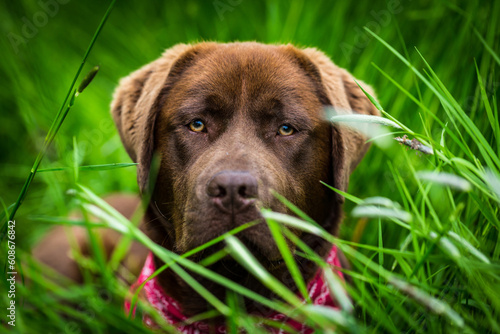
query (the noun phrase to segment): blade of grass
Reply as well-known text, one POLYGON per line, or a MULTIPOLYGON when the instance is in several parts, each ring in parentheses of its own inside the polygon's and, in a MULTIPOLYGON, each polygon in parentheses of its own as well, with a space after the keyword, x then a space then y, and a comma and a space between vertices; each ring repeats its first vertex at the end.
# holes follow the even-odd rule
POLYGON ((482 99, 486 112, 488 119, 493 130, 493 134, 496 139, 497 147, 497 151, 500 151, 500 125, 497 118, 495 116, 490 104, 488 98, 483 82, 482 76, 481 76, 476 60, 475 63, 476 71, 482 99))
POLYGON ((308 303, 312 302, 309 295, 307 288, 300 271, 289 247, 282 234, 279 225, 275 221, 271 219, 266 219, 267 222, 272 235, 289 271, 296 285, 304 300, 308 303))
POLYGON ((361 204, 363 201, 360 199, 352 195, 335 188, 322 181, 319 182, 331 190, 337 193, 356 204, 361 204))
POLYGON ((500 65, 500 58, 496 53, 484 39, 475 27, 473 30, 476 35, 489 53, 490 53, 493 58, 494 58, 498 65, 500 65))

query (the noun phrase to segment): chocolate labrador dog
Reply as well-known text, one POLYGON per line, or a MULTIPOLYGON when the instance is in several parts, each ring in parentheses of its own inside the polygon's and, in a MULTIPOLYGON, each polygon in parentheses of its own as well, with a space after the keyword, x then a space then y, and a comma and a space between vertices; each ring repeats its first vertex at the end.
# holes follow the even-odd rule
MULTIPOLYGON (((251 221, 263 221, 259 209, 268 208, 278 212, 291 213, 273 194, 273 190, 288 199, 331 233, 336 235, 342 216, 343 197, 321 185, 323 181, 343 191, 347 190, 349 176, 368 149, 365 136, 353 129, 328 122, 324 107, 331 107, 339 113, 379 114, 348 72, 334 65, 324 53, 312 48, 300 49, 290 45, 268 45, 252 42, 222 44, 209 42, 190 45, 182 44, 170 48, 158 59, 122 79, 112 102, 112 114, 125 148, 133 161, 138 163, 138 182, 141 192, 151 194, 151 200, 144 219, 144 225, 148 235, 159 245, 180 254, 199 246, 236 227, 251 221), (160 162, 158 168, 152 168, 155 154, 160 162)), ((236 235, 272 274, 293 289, 294 285, 268 228, 264 221, 236 235)), ((166 269, 157 280, 167 294, 177 300, 185 314, 192 315, 207 310, 207 302, 172 272, 166 269)), ((267 297, 273 295, 235 261, 224 259, 209 268, 267 297)), ((320 255, 325 256, 332 246, 315 236, 294 231, 308 245, 320 255)), ((297 256, 304 279, 309 280, 318 269, 315 264, 297 256)), ((204 278, 194 277, 223 301, 225 289, 204 278)), ((197 261, 224 246, 220 244, 193 258, 197 261)), ((155 257, 156 268, 164 264, 155 257)), ((361 83, 368 92, 373 95, 371 88, 361 83)))
MULTIPOLYGON (((161 246, 179 253, 189 251, 234 228, 250 221, 261 220, 260 207, 270 208, 275 211, 289 213, 286 207, 271 194, 273 189, 300 208, 328 231, 335 234, 341 221, 343 198, 322 185, 321 180, 346 192, 350 174, 366 152, 368 145, 363 135, 349 128, 330 124, 325 115, 325 107, 332 107, 338 112, 377 115, 377 111, 348 72, 334 65, 327 56, 315 49, 299 49, 291 45, 269 45, 247 42, 223 44, 215 43, 181 44, 168 49, 160 58, 122 79, 114 97, 112 113, 124 145, 132 160, 138 163, 138 182, 142 192, 151 192, 151 201, 145 221, 149 236, 161 246), (158 175, 151 179, 150 171, 154 154, 159 155, 158 175)), ((239 233, 238 237, 271 273, 284 282, 291 282, 267 225, 263 222, 239 233)), ((159 277, 160 285, 181 304, 185 314, 195 314, 206 310, 206 303, 186 284, 168 270, 159 277)), ((211 269, 262 294, 271 294, 235 262, 228 260, 213 265, 211 269)), ((332 246, 316 236, 296 233, 319 254, 324 256, 332 246)), ((297 258, 307 281, 318 268, 306 260, 297 258)), ((205 279, 196 278, 223 300, 224 289, 205 279)), ((163 264, 155 259, 157 267, 163 264)), ((363 84, 372 95, 371 88, 363 84)))

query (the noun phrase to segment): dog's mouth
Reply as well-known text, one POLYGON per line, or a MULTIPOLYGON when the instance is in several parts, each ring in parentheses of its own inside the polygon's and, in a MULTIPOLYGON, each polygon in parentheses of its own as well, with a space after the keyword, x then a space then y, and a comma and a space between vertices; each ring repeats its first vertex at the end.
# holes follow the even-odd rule
MULTIPOLYGON (((253 256, 268 270, 275 269, 279 267, 285 263, 281 255, 278 251, 269 252, 269 250, 263 248, 263 244, 258 244, 249 238, 244 236, 240 238, 240 239, 253 256)), ((274 243, 274 239, 270 238, 269 243, 274 243)), ((274 250, 278 248, 273 247, 274 250)))
MULTIPOLYGON (((256 258, 258 262, 268 270, 274 270, 284 265, 285 263, 279 252, 275 253, 274 251, 272 255, 267 254, 263 247, 258 245, 254 242, 243 236, 238 237, 240 240, 252 255, 252 256, 256 258)), ((198 263, 204 264, 208 262, 212 264, 208 259, 213 255, 221 251, 224 247, 224 243, 218 243, 218 244, 211 246, 197 254, 191 257, 192 260, 198 263)), ((227 255, 217 260, 217 262, 221 262, 225 264, 233 263, 238 262, 228 253, 227 255)), ((269 242, 274 242, 273 240, 269 240, 269 242)))

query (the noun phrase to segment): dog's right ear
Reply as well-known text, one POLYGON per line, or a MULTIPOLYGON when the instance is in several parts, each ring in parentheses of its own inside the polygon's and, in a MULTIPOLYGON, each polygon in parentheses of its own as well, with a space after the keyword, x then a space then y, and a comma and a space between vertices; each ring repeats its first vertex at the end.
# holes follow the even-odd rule
MULTIPOLYGON (((380 116, 380 113, 357 85, 353 76, 345 70, 338 67, 322 52, 314 48, 298 49, 286 45, 285 50, 292 54, 299 65, 310 77, 315 85, 321 102, 324 106, 332 109, 340 114, 360 114, 380 116)), ((366 135, 355 129, 342 124, 333 124, 332 129, 332 150, 332 160, 334 176, 334 187, 343 191, 347 191, 349 176, 365 154, 370 144, 366 135)), ((371 87, 362 82, 358 81, 370 95, 375 96, 371 87)), ((343 202, 343 196, 338 196, 339 200, 343 202)))
POLYGON ((154 149, 154 129, 156 118, 164 103, 170 87, 182 76, 184 69, 188 67, 199 52, 206 48, 210 47, 210 43, 203 43, 195 46, 183 44, 179 44, 165 51, 160 58, 151 63, 144 66, 121 80, 115 92, 111 107, 112 115, 125 148, 132 160, 138 164, 137 174, 138 182, 141 192, 145 193, 148 183, 152 157, 154 149))

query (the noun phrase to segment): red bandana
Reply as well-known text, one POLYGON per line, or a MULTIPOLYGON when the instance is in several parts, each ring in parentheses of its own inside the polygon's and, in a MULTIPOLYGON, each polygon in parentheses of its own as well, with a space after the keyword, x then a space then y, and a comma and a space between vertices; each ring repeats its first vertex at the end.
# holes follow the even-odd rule
MULTIPOLYGON (((179 304, 171 297, 167 295, 157 281, 156 277, 146 282, 143 290, 148 301, 163 317, 168 323, 174 325, 185 321, 189 318, 182 314, 179 304)), ((323 276, 321 269, 307 285, 308 292, 314 305, 320 305, 327 306, 338 309, 338 305, 333 300, 323 276)), ((156 269, 153 259, 153 254, 149 253, 143 268, 137 282, 132 285, 131 290, 132 292, 152 275, 156 269)), ((285 315, 280 313, 274 312, 269 317, 270 320, 282 322, 295 329, 299 332, 308 334, 313 332, 311 329, 289 318, 285 315)), ((209 333, 209 324, 199 321, 187 325, 183 324, 177 326, 177 330, 181 333, 187 334, 204 333, 209 333)), ((337 255, 337 247, 333 246, 327 258, 327 263, 340 269, 341 265, 337 255)), ((148 316, 144 314, 143 321, 149 327, 155 328, 157 324, 148 316)), ((215 329, 215 333, 226 333, 226 327, 223 325, 215 329)), ((125 307, 127 314, 130 312, 130 300, 125 300, 125 307)), ((283 330, 272 328, 269 332, 278 334, 285 333, 283 330)), ((335 272, 343 279, 343 274, 339 271, 335 272)))

